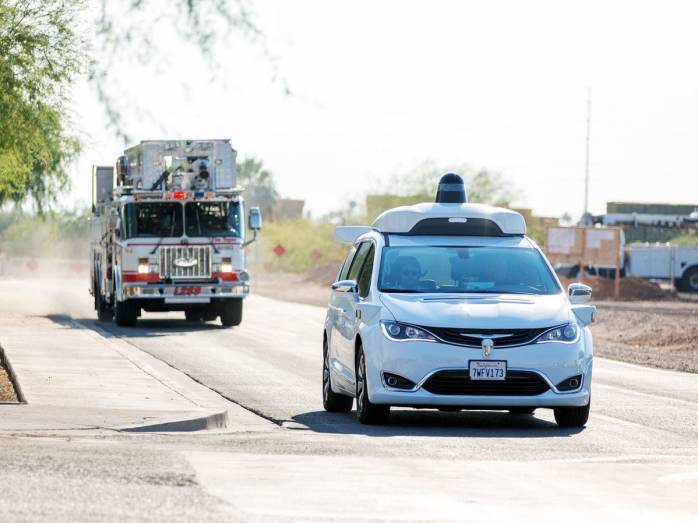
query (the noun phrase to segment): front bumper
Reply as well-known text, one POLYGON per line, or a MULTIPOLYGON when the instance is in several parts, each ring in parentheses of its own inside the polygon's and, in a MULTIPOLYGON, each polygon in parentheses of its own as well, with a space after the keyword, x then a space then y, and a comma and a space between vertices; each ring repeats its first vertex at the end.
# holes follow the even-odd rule
POLYGON ((585 328, 578 342, 573 344, 553 343, 536 344, 507 348, 496 348, 490 357, 484 357, 482 349, 435 342, 397 342, 389 340, 378 330, 371 334, 369 343, 364 343, 366 358, 370 401, 379 404, 422 407, 457 406, 463 408, 504 408, 517 406, 534 407, 577 407, 586 405, 590 400, 592 369, 592 352, 591 334, 585 328), (495 360, 506 361, 508 371, 524 371, 537 374, 549 386, 547 391, 535 395, 479 395, 433 394, 423 387, 435 373, 445 370, 467 371, 470 360, 495 360), (407 390, 390 387, 385 381, 383 372, 394 373, 415 383, 415 387, 407 390), (571 377, 582 375, 582 383, 576 390, 562 391, 557 388, 558 384, 571 377))
POLYGON ((200 303, 209 303, 212 299, 243 298, 249 294, 249 285, 245 282, 225 282, 221 283, 201 282, 185 282, 179 281, 175 283, 123 283, 123 299, 163 300, 167 303, 175 304, 200 303))

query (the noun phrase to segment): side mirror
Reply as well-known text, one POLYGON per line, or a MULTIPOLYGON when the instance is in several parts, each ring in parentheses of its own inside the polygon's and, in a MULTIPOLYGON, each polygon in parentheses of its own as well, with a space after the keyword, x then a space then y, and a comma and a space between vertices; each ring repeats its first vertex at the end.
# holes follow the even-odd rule
POLYGON ((592 289, 590 286, 580 283, 573 283, 568 286, 568 293, 569 299, 572 304, 580 304, 588 302, 591 298, 592 294, 592 289))
POLYGON ((333 283, 331 287, 333 291, 353 293, 358 293, 358 283, 354 280, 341 280, 333 283))
POLYGON ((262 227, 262 215, 261 211, 259 207, 252 207, 249 211, 249 218, 248 222, 249 224, 249 228, 254 231, 259 231, 262 227))

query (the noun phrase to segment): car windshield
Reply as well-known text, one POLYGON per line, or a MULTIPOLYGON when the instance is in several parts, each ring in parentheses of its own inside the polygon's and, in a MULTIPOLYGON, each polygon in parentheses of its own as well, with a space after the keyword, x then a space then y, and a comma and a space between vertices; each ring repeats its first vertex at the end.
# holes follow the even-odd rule
POLYGON ((187 203, 185 208, 186 226, 186 232, 188 237, 201 237, 220 236, 242 238, 243 223, 241 210, 241 206, 239 202, 194 202, 192 203, 187 203))
POLYGON ((383 248, 378 288, 383 292, 440 293, 500 293, 555 294, 560 292, 560 288, 542 256, 536 249, 515 247, 482 247, 430 246, 392 247, 383 248))
POLYGON ((124 227, 125 238, 160 237, 180 237, 183 233, 182 206, 177 202, 146 202, 142 203, 128 203, 124 209, 124 227))

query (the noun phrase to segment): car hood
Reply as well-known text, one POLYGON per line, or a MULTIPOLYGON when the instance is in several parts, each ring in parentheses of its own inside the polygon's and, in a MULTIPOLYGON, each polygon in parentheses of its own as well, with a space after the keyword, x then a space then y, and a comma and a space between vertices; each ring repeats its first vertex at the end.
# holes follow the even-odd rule
POLYGON ((550 295, 486 294, 453 295, 435 294, 411 294, 387 293, 380 296, 381 301, 393 315, 397 321, 425 326, 451 328, 481 328, 485 329, 518 328, 540 328, 553 326, 569 321, 570 311, 568 303, 564 294, 550 295))

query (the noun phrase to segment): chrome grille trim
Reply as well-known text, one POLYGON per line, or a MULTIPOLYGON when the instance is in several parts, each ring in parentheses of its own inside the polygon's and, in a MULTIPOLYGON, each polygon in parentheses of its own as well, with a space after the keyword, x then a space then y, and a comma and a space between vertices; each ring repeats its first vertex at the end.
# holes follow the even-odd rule
POLYGON ((209 246, 161 246, 159 255, 160 261, 160 275, 161 279, 171 278, 172 279, 191 279, 210 278, 212 273, 211 266, 211 250, 209 246), (190 266, 179 266, 174 263, 179 259, 190 261, 196 261, 190 266))

